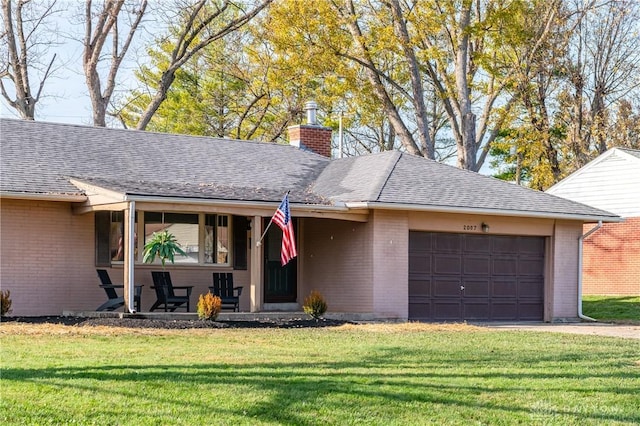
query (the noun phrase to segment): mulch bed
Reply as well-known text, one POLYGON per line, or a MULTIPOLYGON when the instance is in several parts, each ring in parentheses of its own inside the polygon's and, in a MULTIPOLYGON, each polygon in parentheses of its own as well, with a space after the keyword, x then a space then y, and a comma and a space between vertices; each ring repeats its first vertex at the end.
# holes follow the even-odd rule
POLYGON ((15 322, 34 324, 58 324, 70 326, 105 326, 135 328, 173 329, 218 328, 303 328, 326 327, 334 327, 350 323, 346 321, 323 319, 317 320, 304 318, 288 319, 273 319, 253 321, 214 321, 192 320, 170 320, 139 318, 89 318, 54 316, 43 316, 39 317, 3 317, 0 323, 15 322))

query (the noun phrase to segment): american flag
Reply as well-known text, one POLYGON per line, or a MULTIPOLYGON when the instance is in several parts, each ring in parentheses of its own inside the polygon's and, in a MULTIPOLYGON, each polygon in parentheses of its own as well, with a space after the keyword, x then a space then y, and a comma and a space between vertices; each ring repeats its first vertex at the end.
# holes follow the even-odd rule
POLYGON ((272 218, 272 222, 282 229, 283 233, 281 251, 281 262, 282 266, 286 265, 291 259, 297 256, 297 252, 293 227, 293 224, 290 213, 289 206, 288 194, 286 194, 277 210, 272 218))

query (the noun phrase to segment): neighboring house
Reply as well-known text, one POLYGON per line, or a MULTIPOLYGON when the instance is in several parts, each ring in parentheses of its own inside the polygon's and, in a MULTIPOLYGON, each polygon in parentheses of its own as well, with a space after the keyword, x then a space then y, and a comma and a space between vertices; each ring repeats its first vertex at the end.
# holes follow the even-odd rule
MULTIPOLYGON (((583 293, 589 295, 640 295, 640 150, 621 148, 612 148, 549 189, 548 193, 612 212, 624 218, 623 222, 605 224, 584 240, 583 284, 583 293)), ((594 225, 588 225, 584 229, 586 233, 594 225)))
POLYGON ((123 281, 131 295, 133 283, 143 285, 142 310, 147 310, 155 300, 150 272, 161 267, 142 263, 143 244, 152 232, 167 227, 189 240, 189 257, 167 266, 175 285, 194 285, 192 305, 212 282, 212 271, 233 271, 235 284, 245 286, 240 303, 241 311, 300 310, 303 299, 314 289, 326 298, 330 312, 363 319, 439 320, 558 320, 578 317, 578 241, 585 223, 619 220, 616 214, 397 151, 333 160, 329 159, 331 130, 312 123, 288 129, 292 146, 276 144, 5 119, 1 123, 1 259, 0 284, 12 293, 14 315, 58 315, 64 311, 93 310, 105 300, 94 269, 105 266, 114 281, 123 281), (280 266, 280 228, 271 225, 261 245, 257 243, 285 192, 289 190, 299 255, 284 268, 280 266))

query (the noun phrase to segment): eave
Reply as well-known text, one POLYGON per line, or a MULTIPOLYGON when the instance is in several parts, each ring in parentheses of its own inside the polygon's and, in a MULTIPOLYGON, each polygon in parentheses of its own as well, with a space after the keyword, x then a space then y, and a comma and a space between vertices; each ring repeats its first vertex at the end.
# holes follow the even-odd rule
POLYGON ((23 200, 39 200, 44 201, 67 202, 77 203, 78 202, 84 202, 88 199, 86 195, 78 194, 45 193, 32 193, 22 192, 0 191, 0 198, 23 200))
POLYGON ((601 221, 604 222, 622 222, 624 219, 618 216, 582 215, 584 214, 553 212, 542 212, 515 210, 479 208, 451 206, 442 206, 422 205, 395 203, 365 202, 344 203, 349 208, 357 209, 409 211, 448 213, 516 217, 568 220, 580 221, 589 223, 601 221))

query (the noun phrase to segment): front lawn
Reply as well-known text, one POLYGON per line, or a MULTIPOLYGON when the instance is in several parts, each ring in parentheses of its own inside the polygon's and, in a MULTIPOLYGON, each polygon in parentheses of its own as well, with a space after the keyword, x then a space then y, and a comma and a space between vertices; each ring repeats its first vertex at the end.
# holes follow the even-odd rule
POLYGON ((640 324, 640 296, 583 296, 583 313, 588 316, 603 322, 614 322, 623 323, 640 324))
POLYGON ((1 424, 131 424, 140 425, 163 424, 202 425, 206 424, 369 425, 488 424, 627 425, 640 423, 640 340, 522 331, 497 331, 464 325, 433 325, 413 324, 341 326, 336 328, 282 329, 147 330, 97 327, 45 326, 5 323, 0 325, 1 360, 2 364, 0 416, 1 424))

